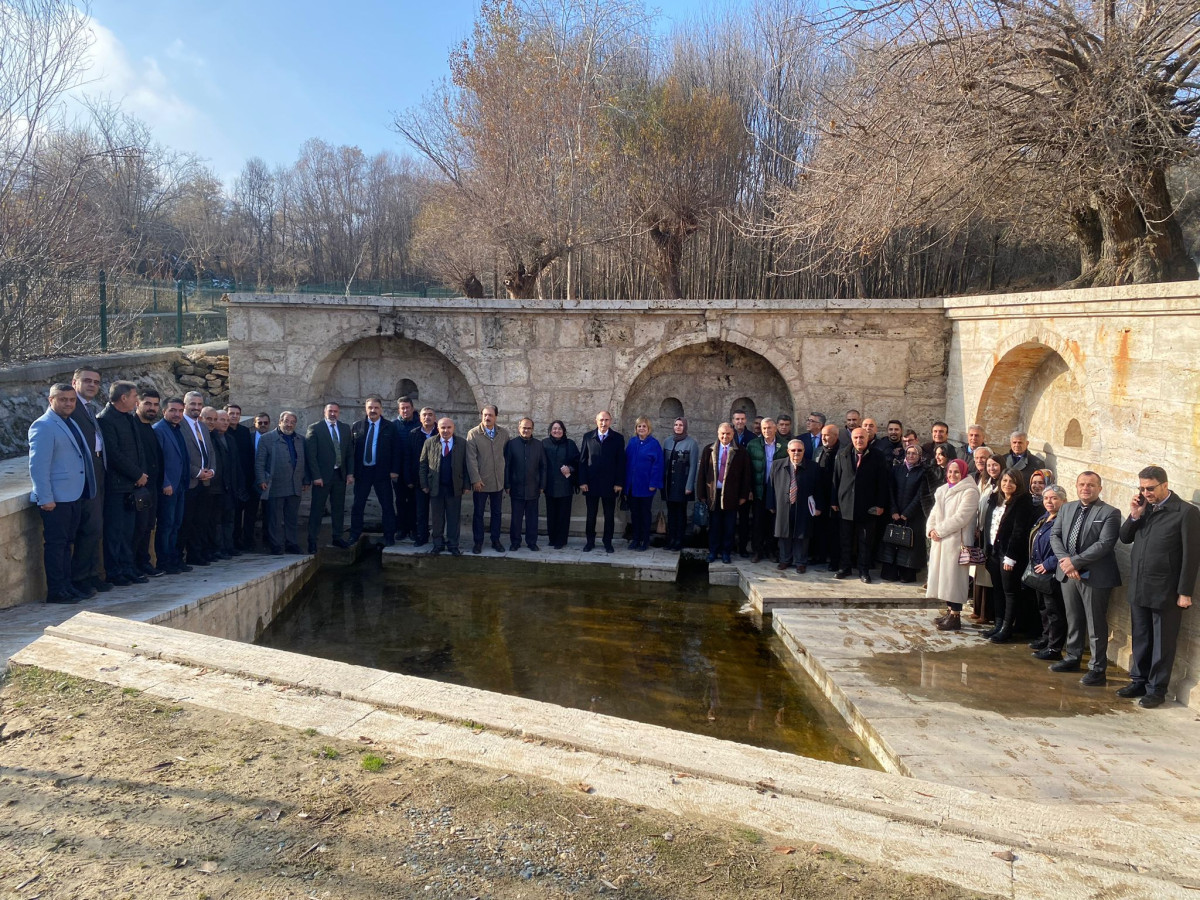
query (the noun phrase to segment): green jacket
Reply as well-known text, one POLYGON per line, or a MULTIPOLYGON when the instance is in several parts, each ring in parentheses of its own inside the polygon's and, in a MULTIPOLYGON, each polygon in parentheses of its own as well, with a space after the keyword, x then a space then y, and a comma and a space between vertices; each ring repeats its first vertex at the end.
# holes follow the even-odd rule
MULTIPOLYGON (((767 496, 766 477, 767 473, 766 460, 766 448, 764 438, 760 435, 751 439, 746 448, 753 467, 754 477, 754 484, 753 493, 755 498, 763 498, 767 496)), ((774 460, 787 458, 786 443, 781 441, 776 436, 774 460)))

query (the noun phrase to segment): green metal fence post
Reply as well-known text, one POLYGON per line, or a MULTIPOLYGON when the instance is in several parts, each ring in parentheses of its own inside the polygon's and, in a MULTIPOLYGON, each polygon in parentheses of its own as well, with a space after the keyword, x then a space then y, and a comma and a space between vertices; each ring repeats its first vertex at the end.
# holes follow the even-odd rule
POLYGON ((152 311, 157 314, 158 311, 158 289, 157 282, 152 280, 152 305, 153 303, 152 311))
POLYGON ((183 342, 183 306, 184 302, 183 289, 183 284, 181 280, 177 282, 177 299, 176 322, 176 343, 177 347, 181 347, 183 342))
POLYGON ((102 352, 106 352, 108 344, 107 313, 107 291, 106 274, 104 270, 99 270, 99 300, 100 344, 102 352))

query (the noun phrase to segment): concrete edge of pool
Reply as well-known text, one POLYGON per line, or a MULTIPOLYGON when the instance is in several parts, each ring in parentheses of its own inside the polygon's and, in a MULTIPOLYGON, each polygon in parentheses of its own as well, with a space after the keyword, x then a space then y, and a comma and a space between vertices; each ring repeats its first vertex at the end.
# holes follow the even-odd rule
POLYGON ((909 872, 942 878, 975 890, 1015 897, 1058 898, 1081 896, 1193 896, 1200 872, 1190 839, 1178 829, 1131 825, 1095 812, 1019 801, 884 773, 861 770, 581 711, 83 611, 14 655, 13 666, 36 666, 161 697, 351 740, 364 736, 397 751, 419 757, 445 757, 570 785, 586 782, 600 795, 687 816, 706 816, 764 831, 785 843, 813 842, 909 872), (1017 853, 1012 864, 991 855, 1009 848, 1017 853))

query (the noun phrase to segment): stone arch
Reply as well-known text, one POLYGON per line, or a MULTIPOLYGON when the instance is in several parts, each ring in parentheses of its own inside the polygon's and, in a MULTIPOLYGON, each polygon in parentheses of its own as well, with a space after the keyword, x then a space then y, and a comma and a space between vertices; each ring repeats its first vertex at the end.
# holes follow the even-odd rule
POLYGON ((660 404, 656 427, 665 429, 669 433, 676 419, 685 416, 684 406, 678 398, 672 396, 664 399, 660 404))
POLYGON ((382 335, 373 335, 346 342, 314 367, 310 388, 314 397, 330 397, 347 408, 359 411, 364 397, 372 393, 382 393, 394 387, 399 392, 385 399, 394 401, 395 397, 421 386, 420 405, 434 406, 439 415, 466 416, 472 421, 479 407, 472 373, 433 346, 409 337, 382 335))
POLYGON ((1066 427, 1063 440, 1064 446, 1070 448, 1078 448, 1083 446, 1082 430, 1079 422, 1077 418, 1071 418, 1066 427))
POLYGON ((686 342, 650 360, 632 382, 621 404, 620 422, 623 430, 631 428, 637 416, 654 409, 663 410, 664 397, 674 399, 687 409, 689 432, 702 444, 715 439, 716 425, 728 420, 734 401, 754 397, 758 405, 770 409, 791 409, 792 393, 780 370, 763 355, 740 345, 720 340, 686 342))
POLYGON ((394 396, 396 398, 403 396, 407 396, 412 400, 415 407, 420 409, 420 393, 417 383, 406 377, 399 379, 396 385, 394 396))
POLYGON ((729 406, 728 418, 731 422, 734 413, 738 411, 743 411, 746 415, 748 425, 753 423, 753 421, 757 415, 757 405, 751 397, 744 396, 736 399, 729 406))
POLYGON ((1010 432, 1020 429, 1027 431, 1033 451, 1046 457, 1051 468, 1058 472, 1056 457, 1062 451, 1079 462, 1101 457, 1103 432, 1096 427, 1092 391, 1076 345, 1052 333, 1039 330, 1013 336, 993 354, 995 362, 985 381, 975 419, 987 430, 990 445, 1004 447, 1010 432), (1072 443, 1066 440, 1072 420, 1075 424, 1072 443))

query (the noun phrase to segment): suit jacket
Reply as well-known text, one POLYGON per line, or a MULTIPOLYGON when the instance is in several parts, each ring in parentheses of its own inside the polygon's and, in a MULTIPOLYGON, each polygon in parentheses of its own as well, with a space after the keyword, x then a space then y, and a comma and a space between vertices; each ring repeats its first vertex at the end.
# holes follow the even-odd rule
POLYGON ((1200 564, 1200 510, 1173 492, 1157 510, 1149 509, 1136 520, 1129 516, 1120 527, 1119 538, 1122 543, 1133 543, 1128 600, 1129 604, 1155 609, 1162 609, 1175 604, 1179 595, 1193 597, 1200 564))
POLYGON ((86 467, 92 465, 92 459, 85 456, 72 429, 72 423, 48 408, 45 413, 31 424, 28 431, 28 438, 30 451, 28 465, 33 488, 29 496, 30 501, 37 505, 72 502, 80 499, 88 483, 86 467))
POLYGON ((890 500, 889 468, 881 454, 868 448, 864 451, 861 463, 856 466, 856 450, 852 445, 839 451, 833 462, 831 504, 839 507, 840 518, 844 520, 864 520, 868 515, 868 509, 876 506, 886 511, 890 500))
POLYGON ((581 439, 578 484, 601 494, 612 494, 615 486, 623 486, 625 481, 625 468, 626 462, 624 437, 617 431, 610 428, 603 442, 598 439, 596 429, 589 430, 581 439))
MULTIPOLYGON (((197 487, 200 483, 197 477, 198 472, 204 467, 202 455, 191 425, 193 421, 185 415, 182 420, 180 426, 183 432, 188 453, 187 470, 187 484, 188 490, 197 487)), ((208 459, 208 468, 213 469, 216 463, 215 455, 209 430, 203 423, 195 420, 205 442, 208 459)))
POLYGON ((824 514, 826 500, 821 495, 819 469, 813 461, 805 458, 796 470, 797 497, 794 505, 789 502, 792 473, 791 459, 786 456, 774 459, 771 470, 770 483, 765 499, 767 511, 773 511, 773 535, 778 538, 801 538, 809 534, 813 517, 809 509, 808 501, 811 496, 817 510, 824 514))
POLYGON ((163 483, 163 453, 152 425, 144 422, 134 414, 133 420, 135 431, 141 443, 145 470, 149 477, 147 485, 156 494, 161 491, 163 483))
POLYGON ((291 456, 283 433, 277 428, 261 437, 256 457, 255 473, 256 485, 267 484, 266 491, 260 489, 262 499, 268 499, 301 495, 304 485, 309 484, 306 477, 305 442, 303 435, 295 434, 296 467, 292 469, 291 456))
POLYGON ((1013 465, 1013 454, 1010 452, 1003 457, 1004 468, 1014 468, 1019 471, 1025 473, 1026 481, 1028 480, 1028 474, 1034 470, 1046 468, 1046 461, 1028 449, 1023 456, 1019 464, 1013 465))
MULTIPOLYGON (((419 483, 421 490, 428 491, 430 498, 443 496, 440 475, 443 462, 441 437, 435 436, 430 438, 423 444, 419 461, 419 483)), ((468 483, 466 440, 455 434, 448 459, 452 468, 452 492, 449 496, 460 495, 468 483)))
POLYGON ((96 435, 99 430, 99 424, 89 405, 80 398, 70 417, 82 431, 89 453, 92 459, 96 475, 101 478, 106 470, 108 461, 107 452, 107 446, 103 447, 101 458, 97 459, 94 454, 95 442, 96 435))
POLYGON ((305 435, 305 460, 307 471, 307 478, 310 483, 318 479, 322 480, 326 487, 330 486, 335 477, 335 467, 340 468, 343 480, 354 474, 354 440, 350 428, 341 422, 335 423, 339 439, 335 446, 328 424, 323 419, 308 426, 305 435))
POLYGON ((173 426, 164 419, 155 423, 153 427, 162 453, 163 465, 162 486, 171 485, 174 493, 178 494, 187 488, 189 477, 189 463, 187 443, 184 434, 185 425, 173 426), (183 445, 179 442, 183 437, 183 445))
MULTIPOLYGON (((754 486, 753 468, 747 449, 737 446, 736 441, 729 445, 730 454, 727 460, 724 484, 721 496, 720 509, 726 511, 735 511, 749 498, 754 486)), ((719 441, 706 446, 701 454, 700 468, 696 484, 696 499, 711 506, 716 494, 717 474, 719 470, 719 450, 721 446, 719 441)))
POLYGON ((258 491, 254 484, 255 452, 254 430, 240 424, 236 427, 231 426, 226 433, 232 439, 243 488, 242 492, 246 498, 257 497, 258 491))
POLYGON ((129 493, 133 491, 136 481, 149 474, 146 470, 141 442, 136 432, 132 413, 119 412, 110 402, 99 415, 97 419, 104 441, 107 464, 106 490, 116 493, 129 493))
POLYGON ((234 455, 236 451, 234 441, 228 437, 227 431, 224 435, 215 429, 210 432, 213 453, 216 463, 213 467, 215 473, 208 488, 216 494, 231 494, 234 482, 238 472, 235 468, 234 455))
MULTIPOLYGON (((400 474, 403 469, 402 451, 397 440, 397 432, 391 421, 381 417, 376 424, 378 428, 378 437, 375 442, 376 454, 374 465, 375 478, 379 478, 383 475, 400 474)), ((366 442, 369 420, 364 418, 355 422, 351 428, 351 433, 354 441, 353 470, 359 477, 367 475, 367 468, 364 462, 364 454, 367 448, 366 442)))
MULTIPOLYGON (((1113 506, 1098 499, 1092 506, 1079 537, 1079 552, 1072 556, 1068 551, 1067 542, 1074 519, 1082 504, 1077 500, 1066 503, 1055 518, 1051 533, 1051 549, 1057 559, 1069 557, 1072 563, 1091 587, 1108 589, 1122 584, 1115 554, 1115 547, 1119 536, 1121 521, 1120 512, 1113 506)), ((1067 576, 1057 568, 1054 575, 1059 582, 1065 581, 1067 576)))
POLYGON ((541 441, 533 438, 526 440, 520 436, 507 442, 504 450, 505 460, 505 479, 504 488, 514 500, 536 501, 545 488, 547 477, 547 463, 545 450, 541 441))
POLYGON ((438 437, 438 432, 435 425, 434 430, 427 436, 419 425, 415 428, 409 431, 405 438, 407 445, 402 457, 403 470, 401 476, 406 484, 419 487, 420 464, 421 454, 425 441, 432 437, 438 437))

